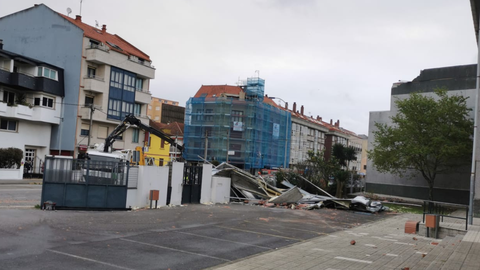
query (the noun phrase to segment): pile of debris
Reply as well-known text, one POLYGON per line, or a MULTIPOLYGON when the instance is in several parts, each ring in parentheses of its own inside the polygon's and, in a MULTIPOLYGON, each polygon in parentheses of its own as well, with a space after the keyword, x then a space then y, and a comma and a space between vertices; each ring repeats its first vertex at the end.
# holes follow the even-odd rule
POLYGON ((258 176, 253 175, 227 163, 222 163, 213 169, 213 175, 225 176, 231 178, 231 201, 247 203, 269 207, 281 207, 285 208, 310 210, 324 207, 362 211, 373 213, 389 209, 380 202, 371 200, 363 196, 358 196, 352 199, 340 199, 333 196, 310 181, 301 176, 298 177, 310 184, 324 195, 311 194, 287 181, 280 182, 286 189, 279 188, 275 186, 275 181, 258 176))

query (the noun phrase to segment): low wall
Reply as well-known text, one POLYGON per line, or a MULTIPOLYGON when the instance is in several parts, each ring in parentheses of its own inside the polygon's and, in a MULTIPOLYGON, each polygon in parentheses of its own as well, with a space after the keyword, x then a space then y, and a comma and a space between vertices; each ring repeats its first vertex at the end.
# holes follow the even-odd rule
POLYGON ((23 179, 23 166, 19 169, 0 169, 0 179, 3 180, 19 180, 23 179))

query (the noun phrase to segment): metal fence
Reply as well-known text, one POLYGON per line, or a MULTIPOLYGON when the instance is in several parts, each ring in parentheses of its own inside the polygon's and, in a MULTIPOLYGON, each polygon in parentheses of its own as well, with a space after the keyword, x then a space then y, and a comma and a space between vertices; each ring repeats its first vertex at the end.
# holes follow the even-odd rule
POLYGON ((47 157, 45 161, 45 166, 43 182, 41 203, 50 202, 55 204, 57 208, 62 209, 127 209, 126 201, 128 186, 128 178, 130 167, 128 163, 120 161, 105 161, 74 159, 70 157, 47 157))
POLYGON ((78 159, 57 159, 52 159, 45 163, 44 178, 47 182, 62 183, 80 183, 106 185, 120 185, 118 186, 126 185, 127 181, 128 170, 129 168, 127 162, 98 161, 78 159))

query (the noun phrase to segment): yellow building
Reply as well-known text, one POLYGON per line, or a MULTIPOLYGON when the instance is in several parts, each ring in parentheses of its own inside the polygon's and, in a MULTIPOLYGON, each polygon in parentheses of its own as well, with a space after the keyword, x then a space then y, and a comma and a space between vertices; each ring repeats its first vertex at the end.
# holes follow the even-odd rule
MULTIPOLYGON (((175 147, 171 147, 169 143, 162 139, 154 135, 150 134, 147 143, 148 151, 144 151, 145 165, 166 166, 171 160, 176 158, 181 157, 181 153, 175 147)), ((183 145, 183 124, 176 123, 166 124, 158 123, 160 122, 150 121, 150 126, 168 135, 173 139, 177 141, 178 144, 183 145)))

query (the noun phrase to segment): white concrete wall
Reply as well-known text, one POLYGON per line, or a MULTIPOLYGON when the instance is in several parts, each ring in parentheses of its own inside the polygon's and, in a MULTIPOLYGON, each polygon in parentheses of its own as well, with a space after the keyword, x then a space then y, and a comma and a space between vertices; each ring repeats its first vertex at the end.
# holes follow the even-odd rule
POLYGON ((200 203, 204 204, 212 202, 211 198, 212 190, 211 186, 212 180, 212 165, 210 164, 203 164, 202 182, 201 191, 200 203))
POLYGON ((23 166, 21 166, 20 169, 0 169, 0 179, 3 180, 21 180, 23 177, 23 166))
POLYGON ((165 206, 166 202, 168 187, 168 167, 146 166, 139 166, 139 172, 137 188, 136 201, 136 207, 149 207, 150 203, 149 198, 150 190, 159 190, 159 197, 158 206, 165 206))
POLYGON ((183 175, 184 163, 178 162, 173 162, 172 169, 171 187, 172 187, 170 202, 171 205, 181 205, 182 197, 183 186, 182 185, 183 175))
POLYGON ((230 199, 230 195, 231 179, 226 177, 220 177, 214 176, 212 177, 211 188, 211 202, 214 203, 228 203, 230 199))

